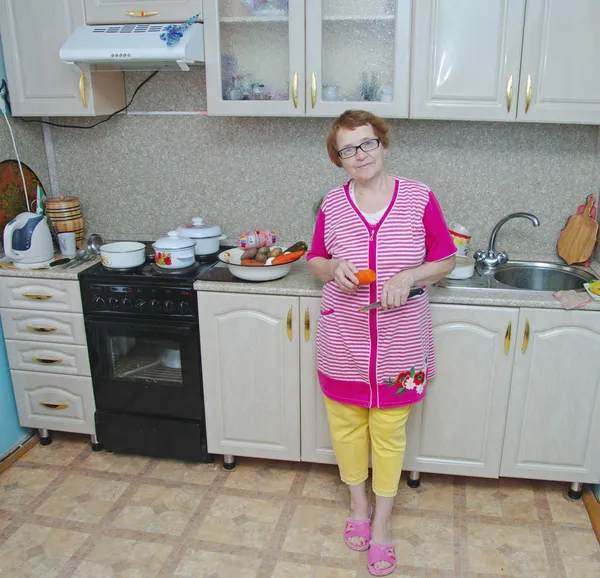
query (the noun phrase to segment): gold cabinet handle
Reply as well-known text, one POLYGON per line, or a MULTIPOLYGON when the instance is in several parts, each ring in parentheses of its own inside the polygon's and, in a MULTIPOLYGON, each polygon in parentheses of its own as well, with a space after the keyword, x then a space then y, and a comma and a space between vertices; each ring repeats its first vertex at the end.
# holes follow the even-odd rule
POLYGON ((298 108, 298 74, 296 71, 293 76, 292 87, 292 95, 293 103, 295 108, 298 108))
POLYGON ((127 11, 124 13, 128 16, 133 17, 149 17, 154 16, 159 14, 159 12, 155 11, 127 11))
POLYGON ((69 407, 69 403, 60 404, 56 404, 43 401, 38 402, 40 405, 49 409, 53 409, 60 410, 65 409, 69 407))
POLYGON ((504 346, 505 355, 508 356, 510 347, 511 340, 512 326, 512 320, 509 320, 508 323, 505 335, 504 346))
POLYGON ((293 331, 292 320, 293 306, 290 306, 288 311, 287 318, 287 332, 289 341, 293 341, 293 331))
POLYGON ((526 91, 526 96, 525 113, 527 113, 529 109, 532 97, 532 82, 531 75, 528 75, 526 91))
POLYGON ((528 345, 530 333, 530 327, 529 323, 528 318, 526 318, 525 323, 524 337, 523 338, 522 351, 523 355, 526 352, 528 345))
POLYGON ((40 364, 49 365, 62 363, 62 358, 55 359, 47 358, 40 358, 36 356, 32 356, 32 361, 33 361, 40 364))
POLYGON ((45 333, 46 332, 50 333, 51 332, 57 331, 57 327, 43 327, 35 326, 27 324, 26 326, 27 330, 35 332, 45 333))
POLYGON ((315 107, 317 92, 316 76, 314 72, 313 72, 311 76, 311 98, 312 108, 314 108, 315 107))
POLYGON ((79 86, 80 98, 81 101, 84 108, 88 108, 87 100, 86 97, 85 84, 86 74, 82 72, 80 76, 79 86))
POLYGON ((22 296, 28 299, 35 300, 43 300, 50 299, 54 296, 50 295, 26 293, 23 293, 22 296))
POLYGON ((308 342, 310 337, 310 315, 308 306, 307 305, 305 310, 304 327, 304 331, 305 341, 308 342))
POLYGON ((507 85, 506 92, 507 112, 510 113, 512 103, 513 91, 513 75, 511 74, 508 80, 507 85))

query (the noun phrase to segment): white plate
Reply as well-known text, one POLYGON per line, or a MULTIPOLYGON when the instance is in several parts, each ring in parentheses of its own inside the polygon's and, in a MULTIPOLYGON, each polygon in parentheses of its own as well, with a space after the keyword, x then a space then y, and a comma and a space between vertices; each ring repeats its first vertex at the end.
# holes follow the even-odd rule
POLYGON ((593 293, 592 292, 589 288, 590 284, 588 283, 584 283, 584 287, 592 299, 596 301, 600 301, 600 296, 593 293))
POLYGON ((288 263, 276 265, 253 266, 241 264, 241 257, 245 250, 238 248, 233 248, 219 253, 219 260, 227 265, 231 273, 240 279, 252 281, 268 281, 283 278, 291 269, 293 263, 288 263))

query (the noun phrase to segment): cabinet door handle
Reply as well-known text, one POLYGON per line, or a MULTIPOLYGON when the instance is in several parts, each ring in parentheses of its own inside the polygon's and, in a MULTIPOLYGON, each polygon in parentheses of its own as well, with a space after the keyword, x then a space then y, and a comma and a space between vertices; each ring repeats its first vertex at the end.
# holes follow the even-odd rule
POLYGON ((35 332, 45 333, 46 332, 50 333, 51 332, 57 331, 57 327, 43 327, 35 326, 27 324, 26 326, 27 330, 35 332))
POLYGON ((293 306, 290 306, 288 311, 287 318, 287 333, 289 341, 293 341, 293 329, 292 320, 293 306))
POLYGON ((513 76, 512 73, 509 77, 507 84, 506 93, 507 112, 510 113, 512 103, 513 91, 513 76))
POLYGON ((62 363, 62 358, 53 359, 49 358, 40 358, 36 356, 32 356, 32 361, 36 362, 36 363, 48 365, 62 363))
POLYGON ((511 340, 512 326, 512 320, 509 320, 508 323, 505 335, 504 346, 505 355, 508 356, 510 347, 511 340))
POLYGON ((525 323, 524 337, 523 338, 522 351, 523 355, 526 352, 528 345, 530 333, 530 327, 529 323, 528 318, 526 318, 525 323))
POLYGON ((308 342, 310 337, 310 315, 308 306, 307 305, 305 310, 304 327, 304 331, 305 341, 308 342))
POLYGON ((28 299, 35 300, 45 300, 50 299, 54 296, 50 295, 44 294, 41 294, 23 293, 22 296, 28 299))
POLYGON ((53 409, 60 410, 65 409, 69 407, 69 403, 60 404, 56 404, 43 401, 38 402, 40 405, 49 409, 53 409))
POLYGON ((88 106, 86 96, 85 84, 86 74, 82 72, 80 76, 79 87, 80 98, 81 102, 84 107, 84 108, 88 108, 88 106))
POLYGON ((527 113, 529 109, 531 103, 532 95, 532 82, 531 75, 528 75, 526 90, 526 96, 525 113, 527 113))
POLYGON ((315 107, 317 92, 316 76, 314 72, 313 71, 311 78, 311 98, 312 108, 314 108, 315 107))
POLYGON ((125 15, 132 17, 149 17, 154 16, 159 14, 159 12, 155 11, 127 11, 126 10, 125 15))
POLYGON ((295 108, 298 108, 298 74, 296 71, 293 76, 292 87, 292 95, 293 103, 295 108))

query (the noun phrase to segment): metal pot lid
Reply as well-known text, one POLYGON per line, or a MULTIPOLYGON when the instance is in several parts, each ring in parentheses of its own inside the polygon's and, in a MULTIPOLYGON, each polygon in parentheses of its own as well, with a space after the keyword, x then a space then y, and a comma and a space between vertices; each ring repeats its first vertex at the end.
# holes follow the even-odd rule
POLYGON ((169 231, 166 238, 164 237, 156 241, 153 245, 154 248, 162 250, 171 249, 183 249, 190 248, 195 246, 195 242, 191 241, 187 238, 180 236, 177 231, 169 231))
POLYGON ((216 237, 221 235, 221 228, 217 225, 205 224, 202 217, 196 217, 192 219, 192 224, 185 224, 177 228, 177 232, 179 235, 191 238, 201 238, 216 237))

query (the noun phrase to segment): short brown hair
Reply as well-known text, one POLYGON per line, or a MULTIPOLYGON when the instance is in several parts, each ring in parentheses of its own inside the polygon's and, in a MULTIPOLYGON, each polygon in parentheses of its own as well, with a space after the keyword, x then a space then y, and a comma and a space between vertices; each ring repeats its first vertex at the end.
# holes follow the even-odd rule
POLYGON ((389 147, 391 141, 390 134, 390 128, 387 122, 382 118, 370 112, 362 110, 347 110, 335 119, 329 131, 326 144, 328 153, 331 160, 336 166, 341 167, 342 163, 337 153, 337 133, 340 128, 352 130, 368 124, 371 125, 377 138, 379 138, 382 146, 386 149, 389 147))

